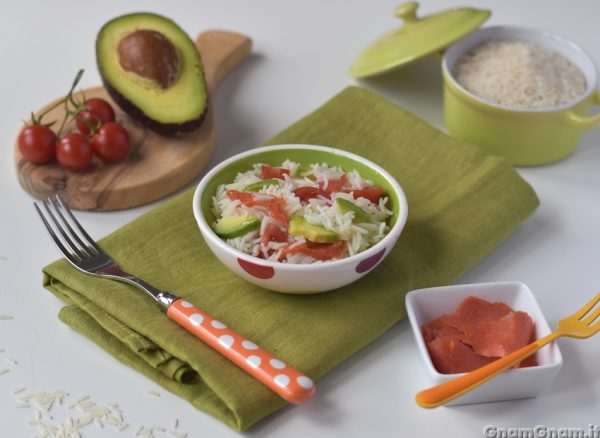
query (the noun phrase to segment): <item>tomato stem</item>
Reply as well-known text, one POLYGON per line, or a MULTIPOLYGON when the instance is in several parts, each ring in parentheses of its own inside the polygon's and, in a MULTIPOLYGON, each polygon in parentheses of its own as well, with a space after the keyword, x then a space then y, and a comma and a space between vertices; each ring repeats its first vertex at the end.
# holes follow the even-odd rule
POLYGON ((73 97, 73 92, 77 86, 82 77, 84 73, 84 69, 80 69, 77 73, 75 78, 69 91, 65 98, 63 100, 64 105, 65 109, 65 115, 63 119, 57 134, 60 137, 63 129, 69 117, 69 116, 74 117, 74 112, 69 110, 69 101, 74 105, 76 110, 79 106, 79 102, 75 101, 73 97))
MULTIPOLYGON (((43 116, 61 105, 64 105, 68 99, 72 100, 72 93, 75 88, 81 79, 85 69, 80 69, 77 74, 74 80, 70 90, 68 94, 63 98, 59 100, 49 107, 37 117, 35 115, 32 111, 31 114, 31 124, 41 124, 43 116)), ((51 126, 57 121, 53 121, 52 123, 45 126, 51 126)), ((64 119, 60 129, 64 126, 64 119)))
MULTIPOLYGON (((34 124, 41 124, 42 119, 44 115, 45 115, 52 110, 56 108, 64 103, 64 98, 58 101, 43 112, 36 118, 35 114, 31 111, 31 123, 34 124)), ((55 120, 54 122, 51 123, 55 123, 55 120)))

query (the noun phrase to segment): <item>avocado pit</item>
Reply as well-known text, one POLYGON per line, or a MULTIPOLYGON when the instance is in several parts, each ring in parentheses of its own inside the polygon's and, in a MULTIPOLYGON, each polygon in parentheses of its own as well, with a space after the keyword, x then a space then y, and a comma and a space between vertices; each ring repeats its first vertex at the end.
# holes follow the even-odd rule
POLYGON ((152 82, 162 89, 167 89, 177 80, 180 70, 180 60, 174 45, 166 36, 159 32, 152 30, 140 29, 129 34, 120 41, 117 48, 118 57, 120 66, 126 71, 137 75, 152 82))

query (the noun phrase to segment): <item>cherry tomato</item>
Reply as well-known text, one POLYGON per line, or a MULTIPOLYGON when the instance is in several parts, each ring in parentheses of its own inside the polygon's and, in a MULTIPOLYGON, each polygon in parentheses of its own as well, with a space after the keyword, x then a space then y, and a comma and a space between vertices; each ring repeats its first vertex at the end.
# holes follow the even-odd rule
POLYGON ((109 102, 103 99, 99 98, 90 98, 85 101, 84 105, 86 110, 95 115, 99 118, 102 124, 109 122, 113 122, 115 119, 115 114, 113 109, 109 102))
POLYGON ((353 196, 356 200, 361 197, 365 198, 374 203, 376 203, 383 195, 383 188, 376 186, 370 186, 360 190, 353 190, 353 196))
POLYGON ((272 178, 284 179, 284 175, 289 175, 290 173, 289 169, 264 165, 261 165, 261 179, 265 180, 266 179, 274 179, 272 178))
POLYGON ((71 133, 59 139, 58 143, 56 145, 56 156, 57 160, 62 167, 73 172, 78 172, 83 170, 88 167, 91 162, 93 155, 92 147, 89 140, 84 135, 76 133, 71 133))
POLYGON ((102 125, 96 134, 92 137, 91 141, 94 153, 105 162, 113 162, 121 160, 126 156, 129 149, 129 136, 125 128, 117 122, 107 122, 102 125))
POLYGON ((314 198, 320 195, 326 197, 329 195, 320 188, 316 187, 299 187, 293 191, 294 195, 298 197, 301 202, 308 202, 309 199, 314 198))
POLYGON ((76 125, 78 129, 81 134, 88 135, 93 131, 97 131, 103 123, 98 116, 87 110, 83 110, 77 114, 76 119, 76 125))
POLYGON ((36 164, 42 164, 48 162, 53 159, 55 155, 56 135, 51 129, 43 125, 35 124, 23 128, 18 137, 18 143, 19 149, 24 158, 29 161, 36 164))
POLYGON ((346 241, 340 240, 332 244, 319 244, 315 243, 303 244, 290 248, 284 249, 283 253, 286 257, 288 254, 301 253, 310 256, 317 260, 329 260, 333 258, 340 259, 338 258, 343 258, 346 252, 346 241))

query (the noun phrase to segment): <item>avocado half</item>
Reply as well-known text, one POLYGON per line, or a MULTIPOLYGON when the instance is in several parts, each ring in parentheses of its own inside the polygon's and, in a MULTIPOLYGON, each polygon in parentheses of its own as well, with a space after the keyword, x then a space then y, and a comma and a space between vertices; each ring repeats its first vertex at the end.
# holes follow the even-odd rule
POLYGON ((99 71, 106 89, 115 102, 132 118, 152 130, 167 135, 189 133, 201 126, 207 111, 208 103, 208 95, 201 58, 194 43, 186 33, 172 20, 153 13, 134 13, 115 18, 102 27, 96 39, 96 54, 99 71))

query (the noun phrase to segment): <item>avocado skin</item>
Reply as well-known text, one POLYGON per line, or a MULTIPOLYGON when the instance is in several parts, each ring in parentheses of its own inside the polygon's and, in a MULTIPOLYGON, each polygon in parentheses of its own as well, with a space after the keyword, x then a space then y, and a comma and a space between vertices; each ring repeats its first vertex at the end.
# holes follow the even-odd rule
POLYGON ((274 178, 271 179, 263 180, 252 183, 251 183, 244 188, 245 193, 246 192, 257 192, 261 190, 263 188, 269 186, 278 186, 281 184, 281 180, 274 178))
POLYGON ((105 79, 100 68, 100 74, 102 78, 103 84, 110 96, 120 108, 130 116, 134 120, 138 122, 142 125, 153 131, 163 135, 175 135, 191 133, 199 128, 204 121, 208 112, 209 98, 207 96, 207 103, 204 112, 197 118, 181 123, 161 123, 149 117, 139 108, 122 95, 105 79))
POLYGON ((353 212, 354 216, 352 222, 355 223, 373 223, 373 220, 369 214, 364 210, 360 207, 354 203, 346 199, 337 197, 335 201, 338 206, 344 213, 349 212, 353 212))

